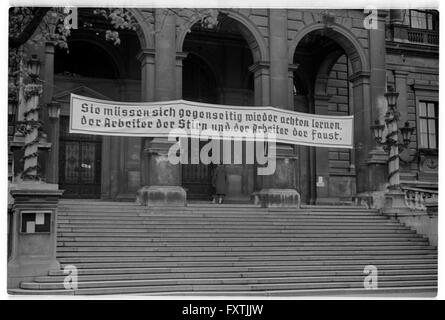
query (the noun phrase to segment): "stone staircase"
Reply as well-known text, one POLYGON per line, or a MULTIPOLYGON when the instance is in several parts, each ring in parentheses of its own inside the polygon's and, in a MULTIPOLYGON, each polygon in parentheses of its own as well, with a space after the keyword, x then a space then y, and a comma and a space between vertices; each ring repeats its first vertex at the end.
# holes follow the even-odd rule
POLYGON ((399 295, 407 294, 435 296, 437 284, 437 250, 429 245, 428 240, 406 227, 372 210, 351 206, 312 206, 294 210, 261 208, 244 205, 191 205, 184 209, 164 208, 150 210, 132 203, 77 200, 64 200, 59 204, 58 227, 58 256, 62 270, 53 270, 31 282, 22 282, 20 289, 10 290, 11 294, 47 294, 103 295, 114 294, 174 295, 215 295, 256 296, 273 295, 280 296, 388 294, 399 295), (363 284, 365 276, 364 269, 367 265, 375 265, 378 271, 378 290, 365 290, 363 284), (65 290, 63 283, 66 275, 62 269, 70 264, 78 269, 78 289, 65 290))

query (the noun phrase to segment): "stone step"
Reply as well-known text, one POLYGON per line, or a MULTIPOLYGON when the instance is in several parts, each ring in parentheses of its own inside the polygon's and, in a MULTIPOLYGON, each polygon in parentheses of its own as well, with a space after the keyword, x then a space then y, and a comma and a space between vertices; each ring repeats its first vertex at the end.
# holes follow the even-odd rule
MULTIPOLYGON (((304 279, 291 279, 284 279, 283 283, 277 283, 276 280, 266 283, 260 282, 256 279, 234 279, 239 281, 224 279, 214 279, 207 282, 202 279, 196 280, 157 280, 158 285, 154 285, 156 280, 118 281, 111 281, 84 282, 78 283, 78 291, 82 294, 107 294, 139 292, 158 292, 181 291, 185 292, 194 291, 213 291, 217 290, 238 291, 291 290, 301 289, 346 288, 363 288, 363 277, 350 278, 345 281, 333 281, 329 278, 327 282, 310 282, 304 279)), ((437 280, 433 278, 428 278, 416 280, 396 280, 392 277, 387 280, 383 279, 379 279, 379 286, 384 287, 419 286, 423 287, 436 285, 437 280)), ((59 290, 64 288, 63 283, 47 283, 23 282, 20 288, 34 290, 38 289, 49 290, 59 290)), ((311 279, 310 280, 315 281, 318 279, 311 279)))
POLYGON ((290 243, 301 242, 324 242, 326 243, 334 241, 347 242, 355 242, 359 241, 372 242, 401 241, 411 242, 424 241, 429 241, 418 234, 396 234, 392 235, 362 236, 339 235, 328 237, 324 235, 320 236, 316 234, 300 236, 294 235, 291 237, 276 237, 272 238, 254 237, 245 238, 235 237, 228 238, 220 237, 216 238, 200 237, 190 238, 184 239, 180 237, 158 238, 152 238, 144 235, 130 236, 132 237, 122 236, 104 236, 103 234, 96 236, 90 234, 86 236, 77 237, 65 236, 58 237, 58 241, 80 241, 109 242, 107 241, 117 242, 137 242, 152 243, 161 245, 164 244, 181 242, 188 243, 196 243, 200 242, 211 243, 236 243, 240 242, 257 243, 267 243, 286 242, 290 243))
POLYGON ((62 241, 59 239, 57 243, 58 249, 67 248, 96 248, 111 247, 115 248, 124 247, 136 247, 157 248, 161 247, 176 248, 196 248, 212 250, 219 247, 226 248, 257 248, 280 247, 292 246, 293 247, 308 247, 313 246, 322 247, 339 247, 362 246, 384 247, 389 246, 411 247, 412 246, 428 246, 428 239, 416 238, 412 241, 364 241, 326 241, 322 238, 321 241, 279 241, 269 242, 265 241, 261 242, 228 242, 224 241, 220 242, 210 241, 203 242, 184 241, 159 243, 142 241, 135 241, 129 245, 128 241, 108 241, 104 242, 90 241, 62 241))
POLYGON ((236 232, 232 230, 231 232, 218 231, 212 232, 203 230, 192 232, 181 231, 177 232, 171 230, 163 232, 156 232, 149 230, 139 229, 121 230, 91 229, 87 231, 64 231, 62 230, 57 233, 58 237, 70 237, 91 236, 93 235, 97 237, 104 236, 128 237, 141 236, 152 238, 164 238, 179 237, 188 238, 205 237, 209 239, 222 238, 257 238, 262 237, 267 238, 288 237, 292 238, 321 237, 334 237, 353 236, 358 237, 383 236, 410 235, 414 237, 420 237, 412 230, 303 230, 297 233, 290 231, 262 232, 258 231, 248 232, 249 231, 241 232, 243 231, 236 232))
POLYGON ((371 235, 365 234, 353 235, 339 234, 327 236, 323 234, 320 235, 316 234, 292 235, 292 237, 287 236, 265 237, 239 237, 241 236, 226 238, 228 237, 190 237, 184 238, 179 236, 173 237, 161 237, 155 238, 141 234, 129 236, 120 234, 113 236, 101 234, 95 235, 88 233, 81 236, 58 235, 58 241, 86 241, 105 242, 109 241, 136 242, 152 243, 161 245, 164 243, 173 243, 182 241, 187 242, 223 243, 240 242, 281 242, 286 241, 290 243, 305 241, 327 242, 332 241, 410 241, 427 240, 416 234, 371 235))
MULTIPOLYGON (((92 268, 94 269, 82 268, 78 269, 78 275, 103 275, 122 274, 126 275, 131 274, 181 274, 185 276, 197 273, 219 273, 217 272, 243 273, 248 274, 262 272, 342 272, 346 272, 350 273, 359 272, 363 273, 364 267, 361 263, 360 265, 315 265, 298 266, 294 265, 288 266, 255 266, 239 267, 235 266, 225 267, 218 267, 220 266, 210 267, 195 266, 189 267, 137 267, 107 268, 92 268)), ((426 273, 437 272, 437 265, 434 263, 414 264, 412 263, 408 264, 389 264, 388 265, 380 264, 376 265, 380 272, 417 272, 425 271, 426 273)), ((63 270, 49 270, 49 276, 66 276, 63 270)))
POLYGON ((373 213, 368 212, 360 214, 351 213, 347 214, 341 212, 328 214, 324 213, 271 213, 253 212, 248 214, 244 214, 236 212, 208 213, 177 213, 165 211, 156 212, 136 211, 135 212, 127 211, 123 212, 110 210, 105 210, 103 211, 59 211, 57 215, 64 216, 75 216, 79 217, 83 216, 94 217, 119 217, 123 218, 130 217, 147 217, 165 219, 175 218, 184 220, 191 219, 203 219, 228 220, 233 219, 256 220, 267 219, 265 220, 294 219, 306 219, 313 218, 336 219, 361 219, 380 220, 384 219, 388 220, 388 217, 373 213))
POLYGON ((395 221, 389 220, 369 220, 371 221, 360 220, 348 221, 312 219, 294 219, 286 221, 223 221, 199 220, 191 221, 187 220, 183 221, 171 220, 160 221, 155 219, 123 219, 101 218, 98 219, 90 217, 83 218, 81 217, 72 217, 70 218, 58 217, 58 224, 83 225, 139 225, 147 225, 171 227, 180 226, 188 227, 191 226, 216 226, 227 227, 231 226, 254 227, 266 227, 275 226, 277 227, 315 225, 336 226, 348 225, 353 226, 378 226, 382 225, 387 226, 400 226, 401 224, 395 221))
POLYGON ((324 246, 281 246, 275 247, 269 246, 261 247, 257 246, 241 247, 234 247, 224 246, 204 247, 200 246, 196 247, 190 247, 186 246, 180 247, 157 247, 119 246, 96 246, 83 247, 71 246, 57 246, 57 253, 74 252, 84 253, 111 252, 149 252, 153 253, 160 252, 192 252, 196 251, 201 252, 236 252, 240 253, 254 251, 258 252, 279 251, 291 252, 296 251, 321 251, 325 250, 340 251, 361 251, 378 250, 385 251, 392 250, 406 251, 417 250, 434 251, 434 248, 426 245, 414 246, 416 245, 410 246, 405 245, 401 246, 358 246, 339 246, 328 245, 324 246))
POLYGON ((158 225, 154 223, 128 224, 100 223, 65 223, 58 220, 58 229, 69 229, 80 228, 89 229, 93 228, 108 229, 118 228, 123 229, 137 229, 176 230, 215 230, 213 229, 224 230, 226 229, 231 230, 237 229, 246 230, 285 230, 316 229, 330 229, 328 230, 342 229, 402 229, 406 230, 407 228, 399 224, 377 224, 371 225, 367 224, 363 225, 355 224, 352 225, 348 224, 333 224, 327 225, 311 223, 313 224, 275 225, 242 225, 238 224, 228 225, 220 224, 206 225, 202 224, 198 225, 183 225, 179 224, 173 225, 158 225))
POLYGON ((266 255, 262 253, 257 255, 240 255, 225 253, 209 255, 205 253, 202 255, 186 253, 165 254, 165 255, 158 253, 154 256, 153 254, 143 255, 126 255, 120 254, 119 256, 113 255, 109 256, 105 255, 89 256, 84 255, 71 257, 58 256, 60 263, 67 264, 89 263, 124 262, 148 262, 152 263, 157 262, 172 262, 176 263, 187 262, 245 262, 255 262, 273 261, 277 262, 302 261, 326 261, 331 260, 335 261, 344 260, 375 260, 392 259, 396 260, 411 259, 437 259, 437 254, 424 252, 423 251, 398 253, 387 252, 383 253, 379 252, 352 252, 342 255, 338 252, 313 252, 309 251, 307 252, 295 253, 291 255, 282 255, 269 253, 266 255))
POLYGON ((268 295, 304 292, 363 292, 364 267, 372 264, 378 268, 380 289, 395 292, 408 288, 434 294, 437 284, 437 249, 428 245, 428 240, 398 222, 383 215, 378 211, 355 206, 308 206, 297 209, 269 209, 246 205, 215 205, 206 203, 192 204, 185 208, 148 208, 132 203, 66 200, 60 202, 58 219, 57 256, 62 269, 50 271, 48 276, 40 277, 31 282, 25 282, 13 293, 34 292, 45 292, 49 294, 178 294, 203 292, 208 294, 245 292, 268 295), (79 270, 78 290, 64 290, 63 283, 65 275, 62 268, 72 264, 79 270))
MULTIPOLYGON (((305 297, 309 296, 328 297, 334 296, 347 297, 395 297, 399 298, 404 296, 411 297, 415 296, 428 297, 435 297, 437 294, 437 286, 393 287, 392 286, 381 287, 376 290, 368 290, 361 288, 313 289, 283 290, 244 291, 220 291, 216 290, 210 291, 191 291, 185 292, 175 291, 150 293, 142 291, 134 292, 126 292, 133 296, 137 295, 152 296, 161 296, 165 295, 172 296, 178 295, 183 296, 185 295, 190 296, 235 296, 242 297, 240 296, 281 297, 305 297)), ((84 291, 66 290, 24 290, 25 289, 8 289, 8 294, 21 295, 82 295, 84 291)), ((121 295, 122 293, 118 292, 113 294, 121 295)), ((110 296, 114 293, 108 293, 110 296)))
MULTIPOLYGON (((91 281, 104 281, 127 280, 145 280, 168 279, 203 279, 226 278, 282 278, 305 277, 327 277, 348 276, 363 277, 363 269, 359 270, 309 271, 286 271, 228 272, 223 272, 215 270, 212 272, 189 272, 185 273, 181 272, 159 273, 131 273, 87 275, 82 274, 78 274, 78 282, 91 281)), ((432 275, 437 277, 437 269, 432 269, 398 270, 379 270, 378 276, 393 276, 422 275, 420 276, 432 275)), ((67 275, 63 274, 55 276, 40 276, 33 280, 36 282, 63 282, 67 275)))
MULTIPOLYGON (((145 261, 141 262, 137 262, 125 260, 121 262, 88 262, 76 263, 77 269, 106 268, 160 268, 164 267, 169 268, 177 268, 186 267, 190 268, 207 267, 214 267, 218 268, 231 267, 247 267, 258 266, 271 267, 284 266, 289 267, 294 266, 296 267, 307 266, 312 268, 318 266, 344 266, 357 265, 363 268, 368 265, 376 265, 413 264, 422 265, 426 263, 431 264, 437 264, 437 258, 432 258, 424 259, 424 257, 399 258, 396 259, 392 258, 366 258, 335 260, 331 259, 321 260, 299 260, 277 261, 268 260, 256 261, 185 261, 161 262, 157 261, 149 262, 145 261)), ((73 263, 69 262, 67 264, 61 263, 62 268, 73 263)))
POLYGON ((135 210, 156 211, 165 209, 172 212, 255 212, 327 212, 325 213, 334 212, 359 212, 357 213, 366 212, 379 212, 379 209, 368 209, 364 207, 340 206, 322 207, 302 206, 299 208, 265 208, 258 206, 250 205, 252 206, 243 206, 236 204, 231 205, 229 204, 217 205, 213 204, 206 206, 200 206, 188 205, 185 207, 171 207, 167 206, 163 207, 147 207, 135 204, 136 203, 121 203, 117 205, 87 204, 78 203, 74 205, 68 205, 60 202, 58 208, 65 211, 87 210, 88 211, 97 211, 109 209, 116 210, 127 210, 125 211, 135 210))
POLYGON ((237 227, 221 228, 214 227, 196 228, 185 228, 181 227, 173 228, 165 228, 146 226, 112 226, 108 227, 104 226, 81 226, 63 225, 58 228, 59 233, 75 232, 92 233, 108 233, 112 232, 135 233, 149 233, 154 235, 161 234, 192 234, 196 235, 207 234, 236 234, 240 233, 245 234, 256 234, 260 235, 279 234, 310 233, 386 233, 399 233, 412 234, 416 231, 400 226, 355 226, 351 227, 347 226, 326 227, 318 226, 299 226, 284 228, 279 227, 261 228, 241 228, 237 227))
MULTIPOLYGON (((168 296, 173 298, 186 295, 192 297, 244 297, 257 297, 272 298, 301 297, 305 298, 309 297, 324 298, 356 298, 369 298, 378 299, 385 298, 390 299, 411 298, 415 297, 420 298, 435 298, 437 295, 437 286, 426 286, 424 287, 418 286, 416 287, 380 287, 376 289, 344 288, 327 289, 289 290, 242 291, 196 291, 184 293, 185 292, 146 293, 132 293, 131 296, 151 296, 161 298, 168 296)), ((49 290, 45 292, 51 292, 49 290)))
POLYGON ((269 258, 286 259, 284 258, 292 259, 298 257, 306 257, 316 255, 319 257, 331 256, 342 257, 350 255, 385 256, 390 256, 394 257, 398 256, 415 255, 435 255, 435 250, 431 248, 429 249, 424 248, 416 250, 414 249, 402 250, 366 250, 358 249, 344 250, 340 249, 318 250, 309 250, 297 249, 274 251, 270 250, 264 251, 257 250, 253 251, 207 251, 172 251, 168 250, 164 251, 99 251, 87 252, 83 251, 63 252, 57 252, 58 259, 77 258, 81 259, 96 258, 98 259, 114 257, 117 259, 122 259, 128 257, 142 259, 148 257, 152 257, 153 261, 166 258, 183 257, 189 259, 193 257, 206 258, 212 259, 215 258, 226 258, 253 259, 253 257, 261 256, 265 259, 269 258))
POLYGON ((57 216, 61 223, 102 223, 116 224, 120 223, 127 224, 134 224, 138 222, 141 224, 156 224, 169 226, 180 225, 246 225, 244 226, 253 225, 274 225, 278 226, 289 225, 312 224, 341 225, 341 224, 362 225, 383 225, 388 224, 392 225, 401 223, 388 219, 344 219, 340 218, 336 219, 323 219, 314 217, 308 218, 278 219, 224 219, 220 218, 216 219, 204 218, 199 219, 193 218, 188 219, 186 218, 144 217, 94 217, 86 216, 82 217, 76 216, 57 216))

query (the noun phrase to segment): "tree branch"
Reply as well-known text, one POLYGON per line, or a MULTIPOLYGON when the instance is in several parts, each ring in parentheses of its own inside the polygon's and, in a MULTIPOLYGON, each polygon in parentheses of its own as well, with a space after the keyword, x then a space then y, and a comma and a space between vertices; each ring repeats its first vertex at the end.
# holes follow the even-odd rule
POLYGON ((12 48, 18 48, 31 38, 37 28, 43 19, 44 17, 51 8, 52 7, 40 7, 42 8, 37 8, 32 19, 26 26, 22 32, 16 37, 9 37, 9 47, 12 48))

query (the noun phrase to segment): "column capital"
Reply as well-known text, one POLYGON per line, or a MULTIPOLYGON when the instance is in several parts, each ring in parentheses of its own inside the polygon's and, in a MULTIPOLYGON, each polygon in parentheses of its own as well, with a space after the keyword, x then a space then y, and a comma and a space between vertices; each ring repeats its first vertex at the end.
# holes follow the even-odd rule
POLYGON ((142 63, 153 63, 154 65, 155 50, 153 49, 142 49, 137 53, 136 58, 142 63))
POLYGON ((400 78, 404 78, 408 77, 409 73, 408 71, 402 70, 394 70, 393 73, 394 71, 394 76, 400 78))
POLYGON ((256 62, 247 68, 249 69, 248 70, 253 73, 255 73, 258 71, 269 70, 270 66, 270 62, 266 61, 258 61, 260 62, 256 62))
POLYGON ((45 44, 45 54, 54 54, 55 50, 56 42, 54 41, 46 41, 45 44))
POLYGON ((183 60, 188 57, 188 52, 177 52, 176 55, 176 66, 178 67, 182 67, 183 65, 183 60))
POLYGON ((360 71, 355 73, 350 76, 349 77, 349 81, 354 83, 361 80, 361 81, 365 82, 365 81, 369 82, 370 76, 370 72, 364 71, 360 71))
POLYGON ((182 60, 186 58, 187 58, 187 57, 189 53, 187 52, 176 52, 176 59, 178 60, 182 60))
POLYGON ((300 64, 289 64, 288 67, 289 72, 292 72, 297 71, 298 67, 299 69, 300 64))

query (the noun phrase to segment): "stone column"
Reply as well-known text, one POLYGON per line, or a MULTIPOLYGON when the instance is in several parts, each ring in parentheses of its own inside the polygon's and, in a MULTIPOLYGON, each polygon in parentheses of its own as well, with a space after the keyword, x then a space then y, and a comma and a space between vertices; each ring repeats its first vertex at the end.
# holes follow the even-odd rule
MULTIPOLYGON (((147 165, 148 173, 147 186, 142 188, 138 192, 141 203, 151 206, 186 206, 186 195, 185 191, 181 186, 181 165, 172 165, 169 161, 167 155, 172 143, 166 138, 154 138, 146 142, 145 147, 145 151, 148 157, 147 165)), ((155 9, 155 29, 159 30, 155 36, 155 54, 154 59, 155 63, 154 90, 154 101, 160 101, 175 100, 177 97, 177 69, 176 46, 176 16, 164 9, 155 9)))
MULTIPOLYGON (((50 119, 50 118, 46 109, 42 114, 44 126, 44 130, 48 133, 48 139, 52 145, 48 159, 48 164, 46 167, 46 180, 50 183, 58 183, 59 150, 58 146, 59 144, 59 119, 50 119)), ((44 78, 42 100, 42 105, 46 106, 53 99, 54 77, 54 62, 55 44, 52 40, 45 43, 44 56, 44 78)))
MULTIPOLYGON (((329 198, 329 148, 314 148, 316 161, 315 163, 316 167, 316 175, 314 180, 316 187, 316 202, 323 202, 323 198, 329 198)), ((315 106, 314 107, 315 114, 322 115, 328 115, 329 100, 330 100, 332 96, 328 94, 315 94, 314 97, 315 106)))
MULTIPOLYGON (((60 126, 60 117, 54 118, 48 116, 49 132, 48 130, 49 140, 51 143, 51 150, 49 154, 49 162, 46 168, 47 176, 47 182, 57 184, 59 175, 59 148, 60 126)), ((45 105, 49 106, 51 104, 59 104, 58 109, 59 107, 59 111, 61 107, 58 102, 51 102, 45 105)))
POLYGON ((371 116, 370 77, 369 73, 361 72, 350 76, 349 80, 352 82, 354 107, 354 138, 355 160, 357 183, 357 193, 361 193, 371 191, 382 190, 386 182, 386 153, 379 147, 375 147, 375 144, 372 131, 370 127, 373 122, 371 116))
POLYGON ((182 89, 183 85, 182 81, 183 73, 183 60, 187 57, 187 53, 183 52, 177 52, 176 55, 176 99, 182 99, 182 89))
MULTIPOLYGON (((154 49, 142 49, 137 56, 137 58, 141 64, 141 101, 146 102, 150 102, 154 100, 155 66, 155 53, 154 49)), ((146 149, 146 144, 150 138, 141 138, 141 185, 145 187, 148 183, 148 157, 145 151, 146 149)))
POLYGON ((300 64, 292 64, 288 66, 288 109, 291 110, 295 111, 294 106, 294 72, 298 69, 299 65, 300 64))
POLYGON ((269 23, 270 73, 271 102, 272 106, 288 109, 288 88, 289 84, 288 73, 288 50, 287 27, 287 9, 269 9, 269 23))
MULTIPOLYGON (((287 31, 287 9, 269 9, 269 38, 270 72, 270 101, 272 106, 285 109, 293 109, 293 103, 289 103, 290 98, 289 91, 290 87, 289 78, 288 46, 287 31)), ((276 166, 274 174, 262 177, 262 188, 259 194, 260 203, 264 207, 295 207, 300 205, 300 196, 296 189, 296 168, 295 163, 296 159, 294 145, 278 144, 274 147, 276 166)), ((270 162, 275 159, 269 159, 270 162)))
POLYGON ((270 106, 270 77, 269 62, 257 62, 249 67, 249 71, 253 73, 254 83, 254 102, 255 106, 270 106))
MULTIPOLYGON (((371 104, 369 110, 364 106, 359 112, 365 112, 363 121, 360 125, 365 139, 363 141, 363 151, 368 154, 367 164, 368 168, 368 172, 366 180, 361 181, 362 169, 366 170, 364 166, 357 170, 357 192, 384 190, 386 183, 386 163, 382 163, 386 160, 386 154, 379 145, 378 147, 374 140, 372 131, 370 128, 374 121, 383 117, 386 109, 386 98, 383 96, 386 91, 386 43, 385 26, 386 18, 388 14, 388 10, 378 10, 378 29, 369 29, 369 39, 370 75, 369 79, 371 104)), ((366 84, 362 90, 368 90, 366 84)), ((353 106, 359 106, 355 102, 353 106)), ((364 159, 358 159, 359 162, 364 159)), ((359 116, 356 111, 356 116, 359 116)), ((356 92, 354 89, 354 96, 356 92)))
POLYGON ((408 120, 408 109, 407 86, 407 78, 410 72, 399 70, 394 70, 395 87, 395 91, 399 93, 397 101, 397 107, 400 114, 400 123, 403 125, 404 122, 408 120))
POLYGON ((386 48, 385 21, 387 14, 387 10, 378 10, 378 29, 369 29, 369 53, 370 67, 371 103, 371 110, 370 108, 372 122, 373 121, 383 114, 382 108, 386 108, 386 101, 384 94, 386 91, 386 63, 385 59, 386 55, 386 48))
POLYGON ((155 49, 143 49, 138 53, 137 58, 141 64, 141 101, 149 102, 154 100, 155 66, 155 49))

